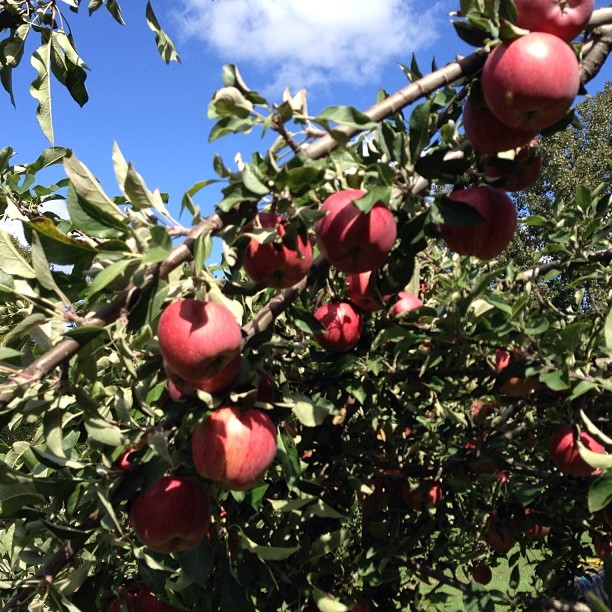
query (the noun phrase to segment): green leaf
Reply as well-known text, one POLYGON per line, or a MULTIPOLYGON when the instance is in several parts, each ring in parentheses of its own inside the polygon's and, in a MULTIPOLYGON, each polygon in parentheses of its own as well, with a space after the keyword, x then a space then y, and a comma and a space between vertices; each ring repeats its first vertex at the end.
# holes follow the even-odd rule
POLYGON ((0 516, 7 517, 17 514, 24 506, 40 505, 45 503, 45 498, 38 493, 33 485, 25 482, 11 484, 0 484, 0 516))
POLYGON ((42 130, 49 142, 54 143, 50 80, 50 73, 51 51, 52 46, 50 38, 40 46, 31 56, 31 64, 37 72, 37 76, 32 82, 30 88, 30 93, 38 102, 36 113, 37 120, 42 130))
POLYGON ((118 427, 102 417, 97 416, 90 416, 86 415, 84 421, 85 428, 90 438, 102 444, 110 446, 121 446, 125 444, 126 440, 118 427))
POLYGON ((355 206, 364 213, 369 213, 376 203, 381 202, 386 204, 390 201, 392 188, 389 186, 380 185, 369 188, 367 192, 360 198, 354 201, 355 206))
POLYGON ((303 395, 298 395, 295 402, 291 406, 292 411, 303 425, 309 427, 314 427, 322 424, 330 414, 330 411, 327 407, 316 404, 309 398, 303 395))
POLYGON ((277 561, 284 560, 288 558, 299 550, 299 547, 272 547, 259 545, 249 538, 243 533, 241 531, 241 541, 242 547, 256 554, 261 559, 264 561, 277 561))
POLYGON ((196 547, 183 552, 177 555, 181 569, 189 579, 203 588, 208 588, 208 578, 213 567, 215 558, 215 551, 210 542, 206 541, 196 547))
POLYGON ((330 594, 319 589, 313 585, 313 596, 316 604, 320 612, 350 612, 350 608, 335 598, 330 594))
POLYGON ((247 119, 253 110, 253 105, 243 94, 238 88, 231 86, 229 87, 224 87, 215 92, 209 106, 209 110, 208 114, 209 118, 218 118, 235 116, 241 119, 247 119))
POLYGON ((601 474, 590 486, 588 494, 588 505, 589 511, 594 512, 601 510, 611 503, 612 503, 612 470, 608 469, 601 474))
POLYGON ((55 293, 64 304, 69 304, 70 300, 65 296, 56 283, 52 273, 38 234, 35 231, 32 236, 32 263, 36 273, 36 277, 39 284, 46 289, 55 293))
POLYGON ((31 329, 46 322, 46 317, 41 313, 34 313, 29 315, 21 321, 15 326, 3 337, 2 342, 4 344, 9 344, 15 339, 21 338, 23 336, 31 329))
POLYGON ((111 283, 120 277, 131 267, 138 264, 137 260, 130 258, 125 258, 112 263, 100 271, 94 278, 87 290, 90 296, 92 296, 104 289, 111 283))
POLYGON ((6 347, 0 346, 0 361, 12 360, 16 358, 21 357, 22 355, 21 351, 6 347))
POLYGON ((482 224, 485 220, 475 208, 466 203, 460 201, 452 200, 447 197, 437 198, 433 205, 444 222, 456 226, 472 226, 482 224))
POLYGON ((104 210, 89 202, 78 194, 72 186, 67 190, 66 203, 68 211, 73 228, 77 228, 85 234, 105 239, 122 237, 127 230, 127 223, 124 223, 112 216, 107 214, 104 210))
POLYGON ((88 203, 100 211, 104 216, 114 220, 118 225, 113 226, 121 228, 126 221, 126 215, 119 208, 104 192, 99 182, 93 175, 86 166, 79 161, 75 154, 72 152, 64 158, 64 167, 67 174, 76 193, 88 203))
POLYGON ((36 278, 36 273, 33 267, 28 263, 15 246, 10 234, 0 227, 0 268, 3 272, 12 276, 29 279, 36 278))
POLYGON ((155 207, 155 203, 153 193, 148 189, 142 176, 136 171, 131 163, 129 163, 123 184, 123 190, 127 198, 135 210, 140 210, 155 207))
POLYGON ((597 453, 590 450, 583 445, 582 441, 578 437, 577 444, 580 456, 588 465, 594 468, 603 469, 607 470, 612 468, 612 454, 602 453, 597 453))
POLYGON ((409 159, 414 160, 418 159, 422 151, 426 147, 430 140, 429 131, 431 108, 431 102, 427 101, 415 107, 410 118, 410 136, 409 143, 411 158, 409 159))
POLYGON ((316 122, 323 124, 331 122, 355 128, 361 130, 373 129, 377 127, 377 123, 370 120, 368 116, 355 108, 348 106, 332 106, 323 110, 315 119, 316 122))
POLYGON ((606 347, 612 352, 612 307, 607 315, 605 322, 604 333, 606 347))
POLYGON ((158 50, 160 55, 167 64, 174 60, 180 63, 180 58, 176 51, 174 43, 161 27, 156 17, 150 2, 148 0, 146 8, 146 20, 149 27, 155 34, 155 38, 158 50))

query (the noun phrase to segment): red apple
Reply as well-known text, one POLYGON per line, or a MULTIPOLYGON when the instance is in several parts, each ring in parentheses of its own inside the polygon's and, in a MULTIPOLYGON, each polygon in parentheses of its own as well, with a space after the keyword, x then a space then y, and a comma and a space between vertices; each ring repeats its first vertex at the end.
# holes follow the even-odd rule
POLYGON ((468 139, 477 153, 488 154, 511 150, 529 143, 537 134, 539 130, 522 130, 510 127, 501 122, 484 104, 478 105, 470 99, 466 99, 463 110, 463 125, 468 139))
POLYGON ((165 363, 170 370, 182 379, 190 381, 214 377, 240 354, 242 338, 241 330, 231 311, 220 303, 202 301, 194 299, 180 299, 168 305, 162 313, 158 326, 158 336, 160 348, 165 363))
POLYGON ((179 612, 180 609, 160 600, 146 587, 142 585, 134 585, 132 587, 120 590, 118 597, 111 601, 107 608, 107 612, 179 612))
POLYGON ((441 484, 436 482, 423 482, 415 489, 406 488, 402 490, 403 499, 408 506, 414 510, 422 510, 428 506, 437 506, 442 499, 443 495, 441 484))
POLYGON ((358 600, 356 600, 354 604, 354 606, 352 612, 371 612, 371 608, 370 605, 362 601, 358 600))
POLYGON ((485 585, 491 582, 492 578, 492 572, 491 568, 487 565, 481 563, 475 566, 472 572, 473 580, 481 584, 485 585))
POLYGON ((550 526, 542 523, 538 522, 538 515, 542 516, 542 513, 532 508, 526 508, 525 511, 528 526, 525 530, 525 535, 532 540, 543 538, 550 532, 550 526))
POLYGON ((492 156, 486 159, 484 170, 487 180, 498 182, 500 187, 509 192, 524 190, 533 185, 539 178, 542 167, 542 154, 539 142, 534 139, 528 144, 514 150, 512 159, 492 156))
MULTIPOLYGON (((305 241, 297 235, 296 249, 289 248, 282 241, 262 243, 252 237, 247 247, 243 264, 244 269, 248 275, 254 282, 278 289, 289 287, 300 281, 308 272, 312 263, 312 246, 309 240, 305 241)), ((257 217, 259 225, 264 228, 276 228, 278 238, 282 239, 286 232, 284 224, 286 219, 281 215, 269 212, 261 212, 257 217)))
POLYGON ((332 194, 321 204, 321 210, 328 213, 315 223, 315 234, 320 251, 332 266, 346 273, 359 273, 379 267, 386 259, 395 242, 397 233, 396 222, 392 213, 383 202, 377 202, 367 214, 363 212, 352 203, 366 194, 363 190, 349 189, 332 194))
POLYGON ((567 42, 571 41, 586 27, 594 8, 594 0, 514 0, 518 14, 515 24, 521 28, 536 32, 546 32, 556 36, 567 42))
POLYGON ((217 482, 222 487, 233 490, 246 490, 253 487, 263 476, 274 460, 277 448, 276 435, 276 428, 270 418, 263 411, 253 408, 244 410, 234 407, 222 407, 214 410, 206 420, 194 428, 191 445, 194 467, 201 476, 217 482))
POLYGON ((507 527, 503 526, 495 513, 493 513, 488 517, 483 537, 487 545, 494 550, 498 552, 507 552, 515 545, 516 539, 511 530, 507 527))
POLYGON ((575 53, 569 45, 556 36, 547 33, 533 32, 503 43, 491 52, 484 65, 482 76, 482 90, 487 105, 493 114, 503 123, 511 127, 523 130, 541 130, 556 123, 562 119, 571 106, 579 90, 580 84, 579 66, 575 53))
POLYGON ((479 426, 483 425, 486 420, 500 410, 500 406, 498 402, 494 401, 486 402, 480 399, 474 399, 470 405, 470 414, 475 424, 479 426))
POLYGON ((319 344, 325 349, 337 352, 348 352, 357 345, 361 337, 363 326, 363 322, 359 313, 349 304, 345 302, 340 302, 336 303, 327 303, 320 306, 314 313, 315 318, 325 326, 326 332, 314 334, 319 344))
POLYGON ((515 205, 506 193, 502 190, 486 186, 480 186, 455 191, 450 194, 449 199, 453 201, 462 202, 471 206, 484 218, 484 222, 477 225, 465 226, 460 226, 443 223, 440 227, 446 245, 450 250, 462 255, 471 255, 483 260, 489 260, 500 254, 508 245, 512 239, 516 228, 517 216, 515 205))
POLYGON ((611 502, 604 508, 602 512, 604 521, 611 527, 612 527, 612 502, 611 502))
POLYGON ((130 517, 133 528, 138 538, 151 550, 164 554, 182 551, 195 547, 207 537, 210 524, 211 514, 209 498, 203 485, 195 479, 179 476, 164 476, 135 497, 130 510, 130 517))
MULTIPOLYGON (((364 271, 366 272, 347 274, 348 292, 349 298, 352 303, 359 308, 366 311, 373 312, 384 309, 384 305, 371 289, 369 285, 372 271, 364 271)), ((384 301, 388 300, 390 296, 384 296, 384 301)))
POLYGON ((164 362, 164 368, 169 380, 168 385, 169 395, 174 399, 182 399, 186 396, 195 397, 198 389, 212 394, 216 394, 227 389, 236 378, 240 369, 242 357, 237 355, 219 371, 215 375, 202 377, 196 380, 185 380, 175 374, 168 365, 164 362))
POLYGON ((398 299, 392 306, 390 311, 393 316, 401 316, 411 311, 421 307, 423 304, 422 300, 416 295, 406 291, 400 291, 397 295, 398 299))
POLYGON ((594 548, 596 553, 599 558, 604 559, 608 557, 612 556, 612 540, 608 538, 602 537, 596 537, 593 541, 594 548))
MULTIPOLYGON (((534 377, 526 378, 514 376, 507 379, 500 388, 500 392, 510 397, 522 397, 543 389, 546 386, 534 377)), ((516 363, 526 358, 519 350, 512 354, 502 349, 496 349, 496 370, 501 371, 510 365, 510 363, 516 363)))
MULTIPOLYGON (((584 461, 579 454, 578 447, 574 431, 572 427, 568 425, 559 428, 553 433, 550 439, 549 448, 551 458, 556 467, 562 472, 566 474, 578 477, 585 477, 591 475, 596 470, 584 461)), ((585 431, 580 432, 580 440, 585 447, 591 451, 597 453, 605 453, 604 447, 585 431)))

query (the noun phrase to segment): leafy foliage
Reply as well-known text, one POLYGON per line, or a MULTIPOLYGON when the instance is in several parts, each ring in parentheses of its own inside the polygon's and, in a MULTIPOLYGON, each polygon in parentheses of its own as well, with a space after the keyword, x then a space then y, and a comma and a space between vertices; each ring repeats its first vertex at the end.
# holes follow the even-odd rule
MULTIPOLYGON (((205 610, 351 610, 357 601, 383 609, 423 609, 444 604, 452 587, 460 591, 468 609, 529 609, 545 598, 577 599, 571 583, 582 560, 593 555, 591 541, 610 535, 599 511, 612 501, 610 453, 594 459, 603 471, 593 478, 563 476, 549 458, 548 439, 557 426, 569 423, 594 435, 610 450, 610 366, 612 355, 610 192, 600 163, 585 166, 580 188, 572 189, 560 162, 580 165, 576 150, 597 161, 609 145, 609 132, 598 129, 610 107, 610 86, 581 109, 588 132, 562 132, 542 144, 549 155, 538 198, 523 200, 521 230, 508 256, 485 263, 448 252, 438 232, 438 222, 479 223, 469 211, 450 211, 445 196, 451 183, 480 181, 479 161, 466 147, 459 129, 463 81, 427 91, 409 117, 397 110, 380 123, 349 107, 332 107, 313 118, 299 95, 274 105, 246 85, 235 65, 224 67, 223 86, 210 102, 211 140, 232 134, 274 130, 279 137, 270 149, 230 168, 218 157, 213 168, 224 187, 216 212, 205 221, 193 197, 214 179, 194 185, 181 202, 193 219, 186 228, 170 216, 164 194, 152 190, 116 146, 113 155, 119 194, 110 197, 73 152, 49 150, 30 166, 9 166, 12 150, 2 150, 1 213, 23 222, 28 248, 26 255, 2 234, 0 293, 4 302, 0 351, 0 424, 9 431, 0 444, 1 590, 14 607, 22 603, 54 610, 103 610, 118 592, 138 582, 178 608, 205 610), (324 197, 340 189, 360 187, 373 195, 361 207, 383 198, 397 220, 398 240, 386 263, 372 275, 371 287, 382 296, 408 288, 421 294, 425 306, 397 319, 386 310, 364 314, 365 329, 357 348, 342 355, 327 352, 315 341, 314 307, 327 300, 347 299, 346 276, 318 260, 305 281, 278 294, 249 281, 241 267, 251 218, 264 206, 287 216, 286 235, 310 236, 324 197), (277 459, 259 484, 249 491, 226 491, 203 479, 213 503, 210 537, 193 549, 167 556, 150 551, 136 538, 129 524, 129 507, 137 493, 166 473, 194 475, 189 436, 213 409, 229 403, 266 410, 278 428, 277 459), (224 303, 241 323, 244 339, 241 369, 231 388, 219 394, 173 399, 155 333, 163 305, 186 295, 224 303), (509 566, 512 579, 502 591, 472 584, 471 569, 480 563, 509 566), (46 188, 35 186, 37 170, 62 160, 68 181, 46 188), (505 553, 491 547, 490 524, 502 525, 518 542, 505 553), (277 390, 271 402, 257 397, 262 367, 271 374, 277 390), (39 210, 45 200, 65 196, 69 220, 39 210), (518 398, 504 390, 515 376, 532 382, 532 393, 518 398), (334 137, 325 155, 309 154, 313 133, 334 137), (416 503, 412 493, 440 484, 442 497, 416 503), (496 365, 497 349, 520 356, 501 372, 496 365), (210 263, 212 236, 223 242, 221 262, 210 263), (551 528, 543 539, 529 535, 534 523, 551 528), (519 580, 527 565, 534 570, 528 589, 519 580), (52 576, 44 585, 30 582, 32 576, 52 576)), ((494 24, 512 3, 471 2, 461 8, 473 20, 475 5, 494 24)), ((415 61, 407 71, 411 79, 420 73, 415 61)), ((119 19, 116 2, 104 4, 119 19)), ((92 13, 103 3, 90 1, 92 13)))

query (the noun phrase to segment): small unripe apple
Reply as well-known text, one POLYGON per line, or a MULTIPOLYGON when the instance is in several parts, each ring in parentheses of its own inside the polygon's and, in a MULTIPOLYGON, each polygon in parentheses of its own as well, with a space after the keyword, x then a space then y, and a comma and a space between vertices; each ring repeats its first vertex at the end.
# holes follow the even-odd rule
POLYGON ((505 42, 494 48, 488 57, 483 68, 481 83, 486 104, 494 115, 507 126, 523 130, 541 130, 560 121, 571 107, 580 87, 580 74, 578 61, 572 48, 558 37, 548 33, 533 32, 505 42))
POLYGON ((517 221, 517 213, 514 203, 504 191, 486 186, 480 186, 454 191, 449 196, 450 200, 465 203, 472 207, 484 218, 484 222, 469 226, 460 226, 443 223, 440 227, 446 245, 450 250, 462 255, 471 255, 483 260, 488 260, 497 256, 508 246, 515 232, 517 221))
POLYGON ((515 25, 521 28, 536 32, 546 32, 556 36, 567 42, 572 41, 585 28, 588 23, 594 8, 594 0, 514 0, 518 13, 515 25))
MULTIPOLYGON (((348 293, 350 301, 359 308, 366 311, 373 312, 384 309, 384 305, 371 289, 369 285, 372 271, 364 271, 366 272, 347 274, 348 293)), ((391 297, 389 296, 383 296, 383 299, 386 301, 391 297)))
POLYGON ((158 323, 158 335, 160 350, 165 363, 172 372, 184 380, 191 381, 214 377, 226 366, 239 355, 241 349, 242 335, 240 327, 230 310, 219 303, 202 301, 194 299, 180 299, 169 304, 163 311, 158 323))
MULTIPOLYGON (((563 473, 577 477, 583 477, 590 476, 596 470, 583 460, 579 453, 578 447, 574 430, 571 426, 567 425, 558 428, 552 435, 550 439, 549 448, 551 458, 556 467, 563 473)), ((580 440, 585 447, 591 451, 597 453, 605 453, 604 447, 586 432, 582 431, 580 434, 580 440)))
POLYGON ((398 300, 393 305, 390 312, 394 316, 401 316, 411 311, 419 308, 423 305, 423 301, 416 295, 406 291, 401 291, 397 293, 398 300))
POLYGON ((181 476, 164 476, 136 496, 131 504, 130 521, 139 540, 153 551, 166 554, 182 551, 195 547, 207 537, 210 525, 211 515, 209 497, 203 485, 195 479, 181 476))
POLYGON ((243 410, 235 407, 221 407, 214 410, 204 422, 194 428, 191 445, 193 462, 196 470, 202 477, 212 480, 225 488, 233 490, 246 490, 253 487, 263 476, 274 460, 277 448, 276 435, 276 427, 266 413, 255 408, 243 410))
POLYGON ((492 572, 491 568, 487 565, 481 563, 475 566, 472 572, 473 580, 481 584, 485 585, 490 583, 492 579, 492 572))
POLYGON ((348 352, 357 345, 361 337, 363 328, 363 322, 360 314, 349 304, 345 302, 339 302, 335 303, 327 303, 320 306, 314 313, 315 318, 325 326, 326 332, 315 334, 315 337, 320 345, 325 349, 337 352, 348 352))
POLYGON ((327 214, 315 223, 315 232, 317 243, 322 254, 335 268, 346 273, 359 273, 377 268, 384 263, 395 242, 397 234, 396 222, 393 214, 383 202, 377 202, 368 213, 362 212, 353 202, 366 194, 362 190, 351 189, 333 193, 321 204, 321 210, 327 214))
MULTIPOLYGON (((309 240, 304 241, 301 236, 297 236, 296 249, 289 248, 282 241, 262 243, 252 237, 247 247, 244 259, 243 266, 247 274, 254 282, 263 284, 267 287, 280 289, 289 287, 300 281, 308 272, 312 263, 312 246, 309 240)), ((258 222, 262 228, 276 228, 277 234, 280 239, 286 234, 285 225, 285 218, 281 215, 269 212, 258 213, 258 222)))

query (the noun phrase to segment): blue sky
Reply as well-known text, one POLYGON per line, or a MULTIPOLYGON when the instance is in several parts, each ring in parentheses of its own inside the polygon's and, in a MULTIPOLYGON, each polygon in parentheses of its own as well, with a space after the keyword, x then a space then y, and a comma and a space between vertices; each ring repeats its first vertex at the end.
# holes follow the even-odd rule
MULTIPOLYGON (((176 44, 183 63, 164 64, 155 49, 154 36, 144 21, 146 0, 122 0, 121 4, 127 26, 120 27, 103 8, 89 18, 84 8, 77 16, 65 10, 81 55, 91 68, 87 81, 90 101, 81 109, 55 81, 53 85, 55 144, 68 147, 91 169, 111 196, 118 193, 110 160, 114 140, 151 187, 170 193, 170 211, 177 216, 182 195, 194 182, 213 177, 212 158, 218 152, 229 165, 238 151, 246 158, 252 150, 264 148, 258 136, 231 136, 209 144, 207 138, 213 122, 206 117, 207 106, 215 89, 221 87, 221 65, 236 62, 249 87, 261 91, 272 101, 281 101, 284 87, 306 88, 311 115, 330 105, 349 104, 364 110, 374 102, 379 86, 393 92, 407 83, 397 63, 409 64, 414 52, 424 73, 434 57, 440 66, 473 50, 461 42, 450 24, 449 11, 457 9, 459 2, 419 0, 238 0, 151 0, 158 18, 176 44)), ((10 145, 18 152, 17 162, 32 162, 48 144, 34 118, 36 103, 29 94, 29 83, 35 76, 27 55, 13 78, 17 108, 13 110, 8 97, 0 90, 0 111, 4 120, 0 147, 10 145)), ((205 213, 212 211, 217 192, 204 190, 196 198, 205 213)), ((596 7, 605 6, 605 0, 597 0, 596 7)), ((57 169, 47 175, 54 181, 57 169)), ((608 80, 612 71, 606 67, 608 80)))

